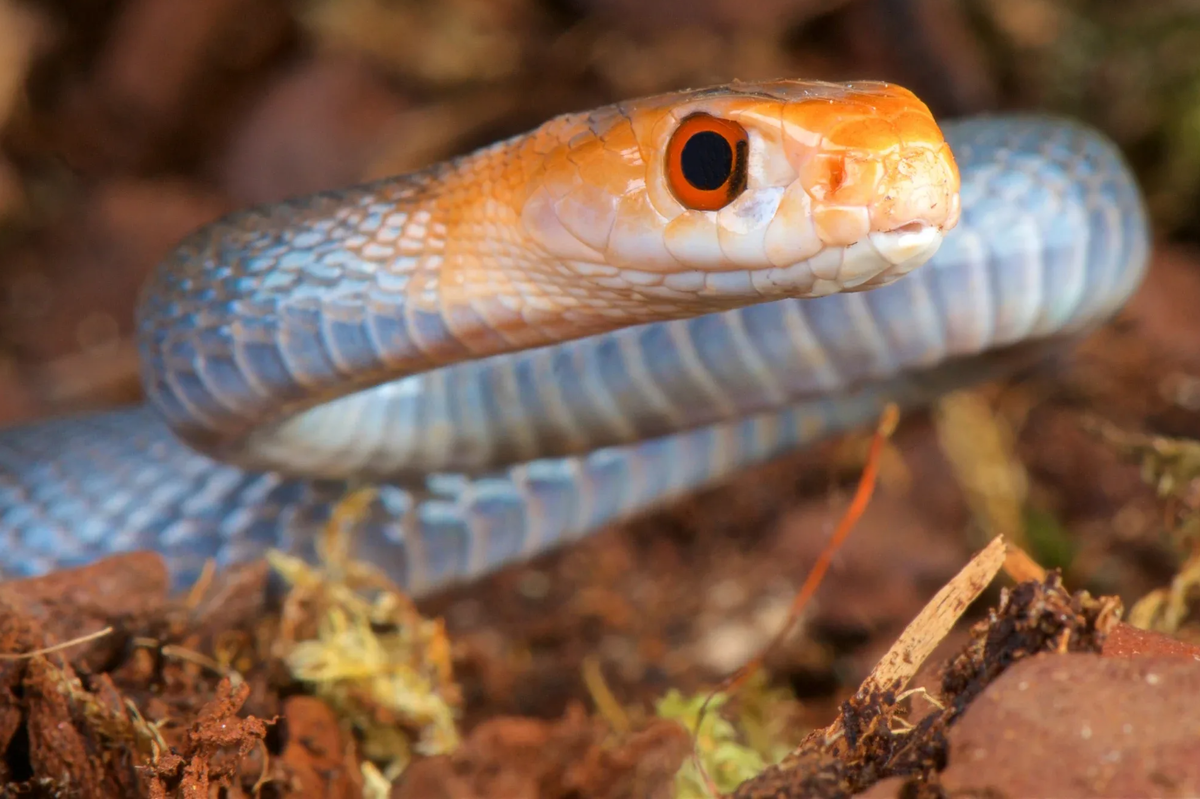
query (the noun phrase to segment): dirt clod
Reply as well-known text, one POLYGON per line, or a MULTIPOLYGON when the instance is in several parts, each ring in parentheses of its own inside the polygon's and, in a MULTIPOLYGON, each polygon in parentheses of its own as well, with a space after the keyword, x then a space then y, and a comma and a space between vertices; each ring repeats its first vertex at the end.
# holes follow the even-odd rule
POLYGON ((228 785, 241 769, 240 762, 261 744, 266 734, 266 723, 252 716, 240 719, 237 715, 250 693, 250 687, 242 681, 235 685, 226 677, 218 686, 215 698, 200 709, 199 715, 188 730, 186 746, 182 752, 172 752, 164 756, 151 768, 150 793, 154 799, 164 799, 169 795, 169 789, 177 785, 184 799, 207 797, 213 784, 228 785))
POLYGON ((292 696, 284 702, 283 713, 287 743, 280 757, 291 773, 291 783, 286 787, 300 796, 320 796, 332 799, 353 799, 361 794, 361 782, 349 742, 341 729, 337 718, 327 704, 315 698, 304 696, 292 696))
POLYGON ((393 799, 483 799, 502 796, 514 799, 569 799, 573 797, 669 799, 675 773, 691 749, 689 736, 677 723, 659 722, 610 746, 604 725, 587 717, 577 705, 555 722, 500 717, 480 725, 456 754, 423 760, 413 766, 393 793, 393 799))
POLYGON ((1119 600, 1094 599, 1084 592, 1071 594, 1063 588, 1059 574, 1051 574, 1045 582, 1027 582, 1003 591, 999 605, 971 629, 970 642, 946 665, 935 710, 916 720, 904 720, 895 690, 877 690, 843 703, 841 710, 842 735, 829 739, 819 732, 808 737, 783 763, 744 783, 733 795, 739 799, 783 799, 787 797, 846 797, 867 789, 880 780, 900 776, 909 795, 936 795, 939 773, 948 763, 947 734, 962 713, 998 676, 1015 663, 1040 653, 1099 652, 1109 631, 1117 624, 1120 611, 1119 600))

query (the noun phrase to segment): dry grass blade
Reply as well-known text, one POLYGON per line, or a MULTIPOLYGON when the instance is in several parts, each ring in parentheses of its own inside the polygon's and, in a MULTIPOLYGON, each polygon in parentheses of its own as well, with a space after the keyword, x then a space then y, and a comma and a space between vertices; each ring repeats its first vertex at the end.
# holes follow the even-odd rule
POLYGON ((53 645, 23 653, 0 653, 0 660, 16 660, 27 659, 53 653, 96 640, 113 632, 113 626, 108 626, 102 629, 86 635, 53 645))
POLYGON ((1090 417, 1085 420, 1085 428, 1125 458, 1140 463, 1143 481, 1152 486, 1163 504, 1164 525, 1180 555, 1178 570, 1170 584, 1145 594, 1130 610, 1128 623, 1140 628, 1176 636, 1196 611, 1196 604, 1200 597, 1200 441, 1186 438, 1174 438, 1127 431, 1107 421, 1090 417))
POLYGON ((1029 582, 1043 582, 1047 576, 1047 571, 1022 549, 1010 543, 1007 549, 1007 554, 1004 564, 1004 569, 1007 575, 1016 583, 1029 582))
MULTIPOLYGON (((902 691, 924 662, 955 625, 966 610, 989 585, 1004 565, 1007 549, 1003 539, 997 536, 982 550, 948 583, 938 592, 907 627, 859 687, 856 697, 863 698, 887 690, 902 691)), ((841 734, 843 721, 840 716, 832 724, 814 734, 830 740, 841 734)))
POLYGON ((701 727, 704 723, 711 703, 724 701, 725 695, 743 687, 748 679, 759 671, 767 655, 784 640, 821 584, 837 553, 865 511, 873 495, 885 446, 898 425, 900 413, 897 405, 890 403, 883 410, 872 438, 858 484, 851 502, 794 598, 784 623, 772 639, 752 660, 721 682, 708 696, 701 705, 692 730, 693 746, 691 762, 705 784, 710 795, 720 795, 720 790, 705 767, 698 748, 701 727))
POLYGON ((971 539, 976 545, 996 534, 1020 546, 1027 546, 1024 507, 1028 497, 1029 477, 1015 451, 1015 432, 1011 424, 996 412, 986 396, 980 391, 958 391, 944 396, 935 407, 933 416, 941 450, 949 462, 975 519, 983 532, 983 537, 971 539))

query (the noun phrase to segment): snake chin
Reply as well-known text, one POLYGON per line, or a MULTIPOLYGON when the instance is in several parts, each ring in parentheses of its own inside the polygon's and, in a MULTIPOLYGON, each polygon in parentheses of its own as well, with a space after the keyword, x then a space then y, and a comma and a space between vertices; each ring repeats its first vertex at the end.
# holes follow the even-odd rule
POLYGON ((853 292, 886 285, 902 277, 930 260, 940 247, 945 235, 940 227, 921 223, 911 223, 895 230, 871 233, 867 238, 845 247, 830 247, 812 257, 788 266, 759 270, 749 273, 755 293, 768 297, 784 296, 819 297, 841 292, 853 292))

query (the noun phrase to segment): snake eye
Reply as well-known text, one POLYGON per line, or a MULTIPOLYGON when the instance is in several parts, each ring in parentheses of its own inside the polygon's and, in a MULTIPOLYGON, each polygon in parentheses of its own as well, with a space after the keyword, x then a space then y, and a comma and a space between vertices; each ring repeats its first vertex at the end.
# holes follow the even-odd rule
POLYGON ((746 164, 748 153, 748 137, 744 128, 737 123, 700 113, 686 117, 672 135, 667 148, 666 174, 672 192, 681 203, 690 209, 707 211, 720 209, 732 202, 746 187, 746 164))

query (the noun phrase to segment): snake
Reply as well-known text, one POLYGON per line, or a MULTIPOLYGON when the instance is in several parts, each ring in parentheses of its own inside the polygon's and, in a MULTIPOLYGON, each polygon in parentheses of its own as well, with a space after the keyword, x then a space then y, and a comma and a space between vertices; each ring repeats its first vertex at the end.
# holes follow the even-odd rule
POLYGON ((770 460, 871 423, 885 406, 920 407, 1085 336, 1120 312, 1149 269, 1151 233, 1144 195, 1117 145, 1083 122, 1039 112, 989 114, 939 121, 916 94, 891 82, 782 79, 671 92, 554 117, 537 128, 414 172, 235 211, 189 234, 145 279, 134 326, 144 396, 140 403, 38 420, 0 430, 0 579, 33 576, 140 549, 161 553, 175 586, 189 586, 211 562, 228 568, 273 549, 312 559, 341 502, 368 491, 352 530, 354 553, 415 597, 465 582, 571 542, 770 460))

